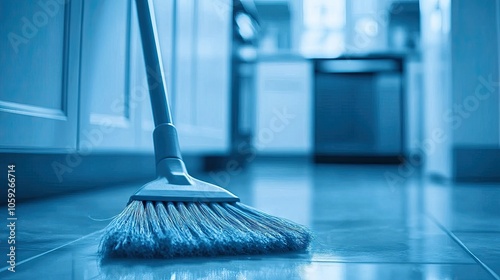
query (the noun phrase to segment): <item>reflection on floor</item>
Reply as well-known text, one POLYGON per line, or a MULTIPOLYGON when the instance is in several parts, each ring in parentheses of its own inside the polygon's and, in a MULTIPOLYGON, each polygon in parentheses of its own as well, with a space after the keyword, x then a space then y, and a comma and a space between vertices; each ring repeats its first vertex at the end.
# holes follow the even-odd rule
MULTIPOLYGON (((224 257, 208 259, 157 260, 118 260, 101 264, 95 256, 102 228, 110 221, 99 220, 111 217, 122 210, 129 197, 140 185, 134 184, 20 204, 17 208, 17 229, 16 274, 6 271, 7 231, 1 230, 0 245, 2 269, 0 278, 13 279, 499 279, 500 269, 500 185, 470 184, 437 184, 415 177, 404 177, 395 166, 314 165, 304 162, 290 162, 269 161, 256 164, 244 172, 229 176, 225 173, 202 174, 201 178, 223 185, 239 196, 243 202, 275 215, 282 216, 311 227, 315 234, 315 239, 309 251, 282 255, 224 257)), ((2 211, 1 218, 6 222, 6 211, 2 211)))

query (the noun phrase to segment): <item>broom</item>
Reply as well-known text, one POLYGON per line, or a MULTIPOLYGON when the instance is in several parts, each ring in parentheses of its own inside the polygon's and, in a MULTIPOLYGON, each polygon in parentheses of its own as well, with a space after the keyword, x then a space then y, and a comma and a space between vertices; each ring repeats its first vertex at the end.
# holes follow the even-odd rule
POLYGON ((155 127, 153 135, 157 175, 157 179, 146 184, 132 195, 127 206, 106 228, 99 246, 99 254, 101 258, 118 258, 122 257, 141 258, 165 258, 202 256, 275 253, 306 249, 310 243, 311 235, 308 229, 293 222, 264 213, 241 203, 238 197, 223 188, 195 179, 189 175, 181 156, 176 129, 173 125, 167 100, 157 32, 152 4, 147 0, 136 0, 139 24, 155 127), (153 73, 161 73, 159 80, 153 73))

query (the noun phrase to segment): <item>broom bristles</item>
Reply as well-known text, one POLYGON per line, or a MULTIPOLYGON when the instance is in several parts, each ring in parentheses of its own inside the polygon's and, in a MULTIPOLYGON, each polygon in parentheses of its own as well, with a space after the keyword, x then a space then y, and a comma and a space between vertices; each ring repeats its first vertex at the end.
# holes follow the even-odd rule
POLYGON ((201 256, 254 254, 275 253, 304 250, 308 247, 311 239, 311 234, 307 228, 285 219, 272 216, 240 203, 211 203, 207 204, 195 202, 152 202, 132 201, 107 227, 99 247, 99 255, 103 258, 167 258, 201 256))

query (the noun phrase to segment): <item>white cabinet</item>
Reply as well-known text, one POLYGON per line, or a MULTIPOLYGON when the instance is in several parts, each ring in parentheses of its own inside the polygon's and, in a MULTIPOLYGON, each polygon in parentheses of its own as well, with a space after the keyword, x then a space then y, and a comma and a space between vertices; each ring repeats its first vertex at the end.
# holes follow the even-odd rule
POLYGON ((174 60, 175 64, 176 74, 175 72, 176 82, 174 85, 174 90, 177 94, 171 101, 174 121, 177 128, 181 131, 180 136, 184 140, 180 142, 183 150, 189 149, 188 141, 190 124, 194 123, 193 112, 194 91, 195 89, 194 83, 192 82, 195 76, 195 70, 196 66, 194 58, 195 50, 195 39, 193 35, 195 31, 195 14, 195 5, 194 1, 178 1, 176 7, 177 18, 175 31, 176 37, 176 55, 174 60))
MULTIPOLYGON (((136 10, 134 0, 83 0, 64 1, 65 5, 55 4, 50 6, 27 0, 13 1, 0 1, 0 36, 9 40, 0 40, 0 150, 55 149, 65 152, 83 151, 88 152, 153 152, 152 133, 154 128, 136 10)), ((231 9, 230 2, 205 0, 195 1, 153 0, 170 103, 172 107, 174 122, 178 128, 183 152, 200 152, 227 151, 229 144, 229 120, 231 9)))
POLYGON ((134 132, 137 128, 134 121, 137 113, 136 104, 132 104, 131 91, 131 66, 129 58, 131 51, 130 45, 131 13, 132 1, 94 0, 85 0, 84 5, 82 35, 80 103, 80 148, 98 150, 104 149, 108 150, 133 148, 135 144, 134 132))
MULTIPOLYGON (((164 1, 154 0, 154 5, 167 88, 174 122, 178 129, 182 152, 210 152, 227 150, 229 137, 228 133, 229 101, 229 70, 231 13, 220 13, 217 6, 208 0, 198 1, 164 1)), ((102 1, 93 0, 85 2, 85 9, 82 61, 82 83, 81 140, 85 142, 89 130, 92 136, 103 135, 102 140, 94 148, 98 150, 114 150, 153 151, 152 132, 154 128, 139 30, 134 2, 130 1, 115 2, 110 0, 102 1)))
POLYGON ((224 1, 200 0, 198 1, 178 1, 177 6, 176 53, 175 94, 173 101, 174 121, 179 133, 181 148, 183 152, 193 153, 198 152, 223 153, 229 151, 229 122, 230 114, 229 110, 230 74, 231 29, 232 21, 231 6, 224 1))
POLYGON ((291 59, 289 60, 261 61, 257 64, 256 75, 256 125, 254 133, 254 145, 259 154, 285 154, 306 155, 310 153, 312 148, 312 133, 310 124, 312 123, 312 77, 313 71, 310 61, 302 59, 291 59))
POLYGON ((428 174, 438 174, 446 178, 452 178, 452 140, 448 137, 436 137, 436 135, 453 135, 450 127, 443 117, 443 112, 447 111, 449 107, 449 101, 452 97, 451 88, 451 62, 449 53, 451 48, 450 39, 451 10, 449 6, 441 7, 436 0, 422 0, 420 4, 422 39, 422 48, 424 51, 422 57, 422 70, 425 74, 423 77, 423 95, 422 99, 424 103, 422 114, 423 128, 423 143, 421 144, 432 148, 432 152, 424 151, 425 161, 424 172, 428 174), (434 24, 436 18, 440 18, 438 25, 434 24))
POLYGON ((0 83, 0 149, 4 151, 18 151, 75 149, 77 141, 78 93, 81 9, 81 1, 64 1, 65 5, 59 4, 60 1, 55 1, 50 4, 37 3, 27 0, 1 1, 0 6, 0 83))
MULTIPOLYGON (((80 148, 85 149, 89 145, 95 150, 141 150, 152 151, 152 137, 153 123, 140 36, 137 19, 137 14, 134 1, 90 0, 84 2, 84 11, 82 45, 80 132, 80 148)), ((170 80, 172 53, 172 27, 173 1, 154 1, 163 60, 167 75, 167 84, 170 80)))
MULTIPOLYGON (((150 100, 149 96, 147 79, 141 40, 136 9, 133 4, 131 27, 131 71, 131 90, 132 102, 137 111, 136 123, 135 138, 136 142, 135 151, 153 152, 153 141, 152 134, 154 129, 154 125, 150 100)), ((163 68, 165 72, 168 98, 171 104, 174 98, 173 88, 174 86, 174 74, 176 71, 174 67, 174 28, 174 0, 155 0, 153 1, 162 57, 163 68)))

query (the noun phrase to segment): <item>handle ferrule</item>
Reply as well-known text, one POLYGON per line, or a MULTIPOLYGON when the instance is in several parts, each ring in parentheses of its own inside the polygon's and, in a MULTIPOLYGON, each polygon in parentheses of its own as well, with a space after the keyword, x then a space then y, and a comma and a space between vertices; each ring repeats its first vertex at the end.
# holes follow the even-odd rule
POLYGON ((161 124, 154 129, 153 136, 156 164, 166 158, 175 158, 182 159, 176 128, 171 124, 161 124))

